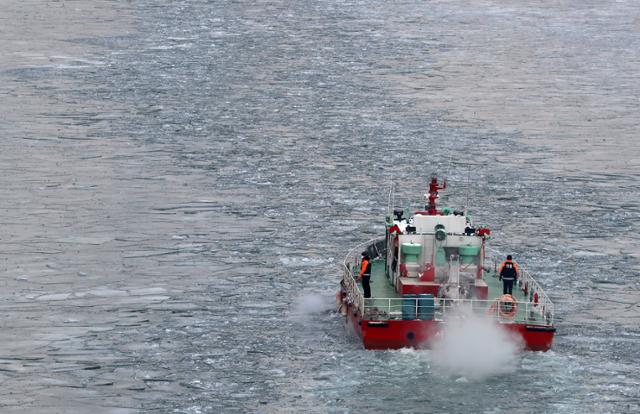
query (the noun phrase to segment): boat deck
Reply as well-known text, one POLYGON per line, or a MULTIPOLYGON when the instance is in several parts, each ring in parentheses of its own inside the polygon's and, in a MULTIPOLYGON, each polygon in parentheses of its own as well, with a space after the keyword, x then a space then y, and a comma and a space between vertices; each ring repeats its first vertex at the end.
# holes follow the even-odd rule
MULTIPOLYGON (((385 260, 379 259, 372 262, 370 285, 372 298, 399 298, 402 296, 397 293, 385 275, 385 260)), ((361 283, 359 287, 361 291, 362 289, 361 283)))
MULTIPOLYGON (((366 306, 369 308, 375 308, 379 310, 385 309, 387 310, 378 313, 386 318, 394 318, 393 313, 393 303, 398 303, 403 298, 395 290, 385 275, 385 263, 383 259, 377 259, 372 262, 370 286, 371 288, 372 297, 366 300, 366 306)), ((520 303, 517 314, 513 321, 520 322, 524 321, 528 323, 544 322, 539 312, 532 312, 533 308, 529 305, 529 300, 521 289, 514 285, 513 292, 513 298, 520 303), (522 304, 528 304, 524 307, 522 304)), ((473 305, 475 309, 484 312, 499 298, 503 295, 503 285, 493 271, 485 274, 484 279, 488 286, 488 296, 487 301, 475 301, 473 305)), ((362 293, 362 285, 358 284, 358 287, 362 293)))

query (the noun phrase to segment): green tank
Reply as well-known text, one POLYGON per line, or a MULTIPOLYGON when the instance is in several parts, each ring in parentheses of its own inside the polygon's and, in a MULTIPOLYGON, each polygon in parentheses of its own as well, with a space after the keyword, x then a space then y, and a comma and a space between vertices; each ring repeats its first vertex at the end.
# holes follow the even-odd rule
POLYGON ((404 256, 404 263, 410 262, 414 263, 418 261, 418 257, 422 251, 422 245, 418 243, 403 243, 401 247, 401 251, 404 256))
POLYGON ((480 253, 480 246, 468 245, 464 246, 459 246, 459 252, 462 264, 470 264, 474 263, 475 259, 480 253))

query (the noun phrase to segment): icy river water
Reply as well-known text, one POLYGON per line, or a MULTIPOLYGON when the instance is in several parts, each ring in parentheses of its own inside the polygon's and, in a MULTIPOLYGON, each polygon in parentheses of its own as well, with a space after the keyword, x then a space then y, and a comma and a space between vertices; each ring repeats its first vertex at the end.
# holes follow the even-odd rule
POLYGON ((409 1, 88 1, 6 0, 0 10, 0 287, 0 413, 362 413, 629 413, 640 411, 640 6, 636 0, 529 1, 525 0, 409 1), (340 263, 350 247, 382 234, 389 182, 400 183, 397 197, 418 200, 432 171, 447 175, 451 186, 443 201, 452 206, 468 204, 475 221, 491 228, 496 249, 514 254, 540 281, 556 304, 557 334, 552 352, 518 354, 509 367, 475 376, 438 367, 431 351, 368 352, 345 333, 341 317, 329 311, 341 276, 340 263))

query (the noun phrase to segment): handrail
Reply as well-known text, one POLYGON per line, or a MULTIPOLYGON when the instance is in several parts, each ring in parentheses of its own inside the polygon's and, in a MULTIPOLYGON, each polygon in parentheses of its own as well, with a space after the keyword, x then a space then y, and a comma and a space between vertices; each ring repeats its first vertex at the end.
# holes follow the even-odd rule
MULTIPOLYGON (((537 305, 542 309, 545 314, 546 319, 550 321, 550 324, 553 324, 554 310, 554 305, 540 284, 537 282, 526 268, 527 267, 522 263, 520 275, 520 282, 523 286, 526 284, 528 292, 532 292, 529 294, 533 296, 533 292, 538 292, 538 301, 537 305)), ((497 257, 500 253, 496 248, 486 248, 493 255, 497 257)), ((531 302, 534 299, 530 299, 531 302)))
MULTIPOLYGON (((402 308, 404 301, 415 300, 416 312, 418 312, 418 299, 408 298, 364 298, 363 294, 359 288, 355 273, 360 264, 358 252, 366 246, 366 248, 374 247, 376 256, 380 256, 382 252, 378 248, 378 243, 384 240, 384 237, 378 237, 361 243, 350 249, 345 258, 343 264, 344 270, 343 283, 347 296, 347 301, 356 307, 356 311, 367 318, 378 319, 391 319, 402 318, 402 308)), ((515 301, 519 309, 514 321, 552 326, 554 315, 554 305, 540 285, 531 275, 522 265, 520 282, 527 284, 529 292, 538 292, 538 303, 533 302, 531 293, 528 301, 515 301)), ((486 311, 496 300, 462 299, 435 298, 436 315, 439 315, 440 319, 434 316, 435 320, 443 320, 449 307, 470 304, 472 308, 478 306, 486 311)), ((490 253, 497 256, 497 249, 487 248, 490 253)), ((501 320, 505 319, 496 314, 491 316, 501 320)))
POLYGON ((375 298, 365 299, 363 314, 365 318, 371 320, 418 319, 445 322, 450 314, 457 314, 456 310, 463 309, 469 310, 476 314, 480 314, 502 323, 522 323, 549 326, 553 326, 553 321, 548 319, 545 311, 541 305, 526 301, 503 302, 498 299, 490 300, 434 298, 430 305, 424 298, 403 298, 375 298), (514 302, 517 310, 512 314, 505 308, 506 304, 512 306, 514 302))
POLYGON ((376 243, 385 239, 385 237, 376 237, 378 238, 371 239, 365 242, 363 242, 357 245, 350 250, 349 251, 345 257, 343 264, 346 269, 347 265, 347 261, 351 258, 353 259, 357 258, 357 254, 354 254, 355 251, 362 249, 363 246, 366 246, 375 245, 376 243))
MULTIPOLYGON (((356 252, 363 248, 365 246, 376 246, 377 243, 385 239, 384 237, 378 237, 359 244, 352 248, 345 257, 343 264, 344 269, 343 284, 347 294, 347 301, 355 305, 357 310, 363 313, 365 308, 364 301, 364 297, 357 285, 356 279, 354 276, 354 271, 359 265, 358 255, 356 252)), ((376 253, 380 254, 380 251, 376 248, 376 253)))
POLYGON ((549 314, 549 318, 553 320, 554 309, 554 305, 540 285, 531 275, 527 270, 523 267, 521 274, 521 282, 527 286, 529 292, 538 292, 538 303, 549 314))

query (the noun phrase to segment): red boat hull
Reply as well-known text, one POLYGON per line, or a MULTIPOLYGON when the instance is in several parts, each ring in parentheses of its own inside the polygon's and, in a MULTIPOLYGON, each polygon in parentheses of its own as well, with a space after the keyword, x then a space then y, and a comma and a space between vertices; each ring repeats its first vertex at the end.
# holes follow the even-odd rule
MULTIPOLYGON (((437 336, 442 328, 440 322, 424 320, 365 320, 356 312, 352 306, 347 306, 347 325, 359 336, 365 348, 374 350, 408 348, 415 348, 422 349, 431 347, 431 343, 437 336)), ((526 349, 534 351, 548 351, 551 347, 556 328, 547 326, 520 324, 503 324, 503 328, 520 336, 526 349)))

